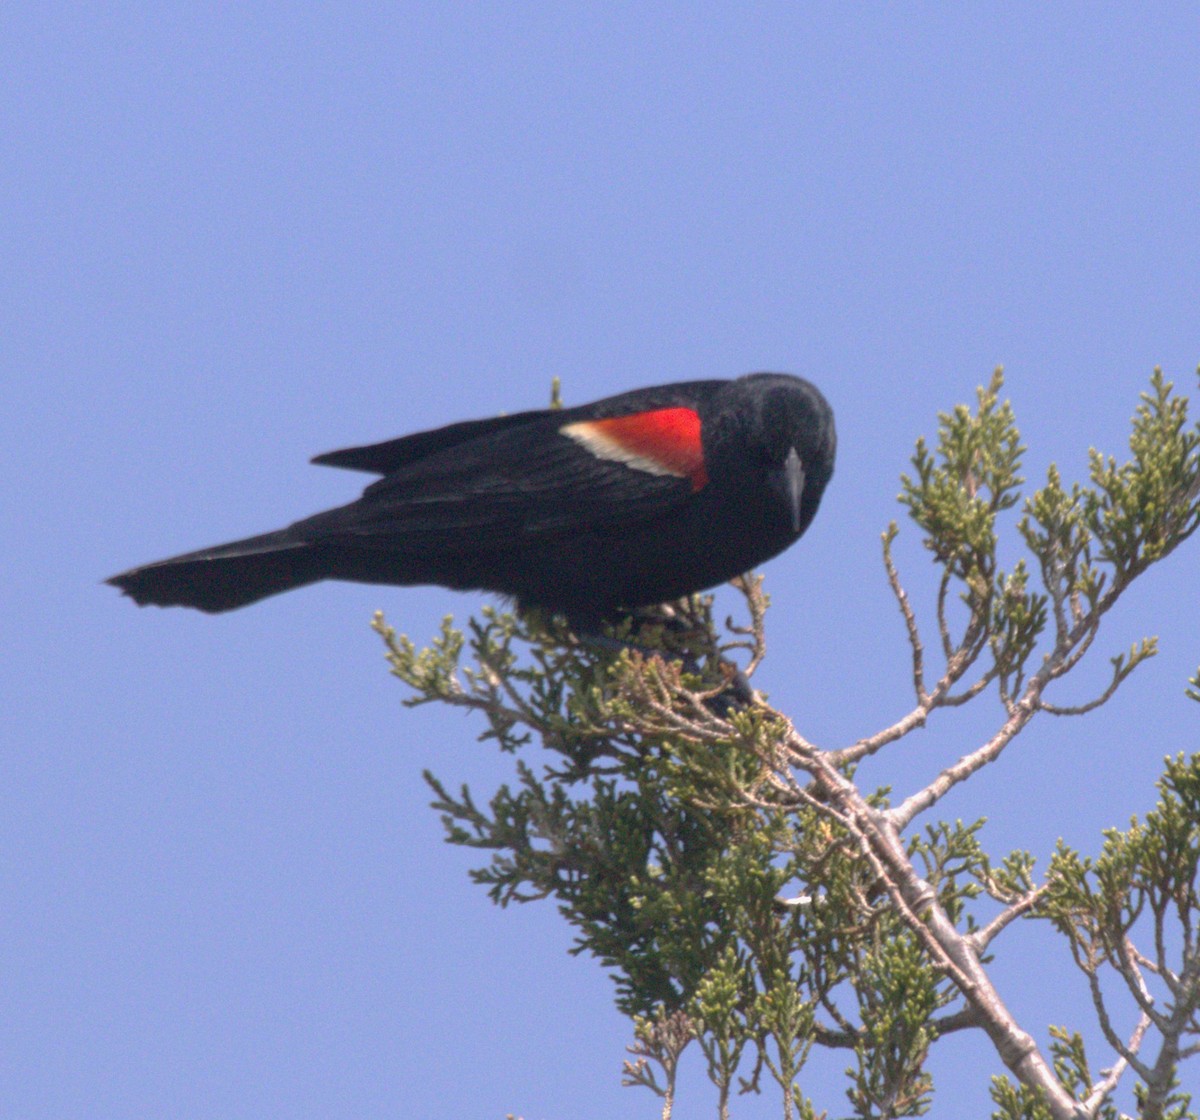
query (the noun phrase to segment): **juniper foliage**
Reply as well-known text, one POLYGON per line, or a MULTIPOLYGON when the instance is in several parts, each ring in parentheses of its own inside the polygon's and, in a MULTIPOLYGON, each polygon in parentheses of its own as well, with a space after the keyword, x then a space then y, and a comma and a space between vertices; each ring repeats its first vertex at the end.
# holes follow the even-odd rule
MULTIPOLYGON (((611 973, 633 1033, 624 1081, 659 1095, 664 1120, 672 1117, 682 1053, 697 1048, 726 1118, 739 1094, 774 1092, 785 1120, 817 1120, 834 1102, 809 1100, 800 1086, 814 1048, 845 1052, 850 1115, 871 1120, 922 1115, 934 1099, 928 1056, 940 1039, 960 1030, 986 1033, 1007 1072, 991 1082, 996 1120, 1117 1120, 1117 1085, 1132 1079, 1139 1118, 1196 1120, 1179 1071, 1200 1049, 1197 871, 1200 864, 1200 756, 1167 758, 1156 807, 1125 829, 1110 829, 1095 860, 1060 844, 1040 876, 1028 851, 993 856, 982 847, 982 822, 942 821, 933 812, 944 795, 1000 755, 1036 715, 1077 716, 1102 705, 1157 648, 1151 636, 1112 658, 1108 685, 1084 703, 1064 705, 1049 697, 1092 648, 1104 617, 1137 578, 1184 543, 1200 524, 1200 426, 1188 423, 1188 403, 1157 370, 1133 417, 1128 459, 1091 452, 1088 481, 1066 486, 1052 465, 1041 488, 1025 495, 1020 435, 998 370, 975 404, 940 415, 936 442, 919 441, 899 496, 933 560, 937 590, 932 625, 919 622, 894 562, 895 523, 883 533, 883 564, 908 636, 914 705, 891 725, 855 743, 821 749, 756 692, 748 703, 735 684, 751 677, 764 657, 766 599, 758 576, 738 580, 747 618, 717 625, 708 596, 638 613, 611 636, 628 645, 620 654, 577 639, 554 620, 486 609, 461 632, 449 620, 425 650, 375 618, 394 673, 411 689, 407 704, 438 703, 477 711, 487 740, 514 757, 515 779, 484 799, 425 774, 451 843, 479 849, 486 860, 472 875, 499 905, 551 898, 576 932, 575 952, 596 957, 611 973), (1013 1019, 988 974, 989 946, 1016 922, 1051 922, 1089 986, 1105 1051, 1098 1069, 1078 1030, 1049 1025, 1043 1043, 1013 1019), (854 768, 947 709, 994 693, 1000 701, 995 732, 921 789, 859 789, 854 768), (1029 555, 1006 572, 999 567, 1000 514, 1020 506, 1017 532, 1029 555), (1135 1026, 1121 1030, 1113 984, 1136 1011, 1135 1026)), ((1200 701, 1200 671, 1188 693, 1200 701)))

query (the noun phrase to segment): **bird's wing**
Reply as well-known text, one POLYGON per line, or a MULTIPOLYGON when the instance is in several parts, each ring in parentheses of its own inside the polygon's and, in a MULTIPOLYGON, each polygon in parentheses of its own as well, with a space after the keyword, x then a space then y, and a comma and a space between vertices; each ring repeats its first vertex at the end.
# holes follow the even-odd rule
POLYGON ((546 416, 550 410, 534 410, 492 418, 455 423, 438 429, 421 432, 379 443, 336 450, 313 457, 311 463, 387 475, 443 451, 546 416))
POLYGON ((520 546, 540 538, 619 532, 669 513, 707 485, 698 416, 693 408, 678 405, 598 418, 581 410, 564 410, 536 415, 519 424, 479 428, 476 438, 454 441, 417 460, 405 454, 404 466, 369 486, 360 501, 302 523, 306 529, 366 544, 459 550, 472 547, 520 546))

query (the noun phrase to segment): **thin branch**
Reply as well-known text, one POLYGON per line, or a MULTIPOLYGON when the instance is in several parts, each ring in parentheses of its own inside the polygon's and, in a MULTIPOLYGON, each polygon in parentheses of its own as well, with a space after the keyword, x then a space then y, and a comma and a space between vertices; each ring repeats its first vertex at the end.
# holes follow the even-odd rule
POLYGON ((982 691, 994 678, 993 670, 971 686, 967 695, 951 697, 949 691, 969 665, 969 661, 963 664, 955 660, 962 651, 955 654, 943 675, 921 703, 890 726, 845 748, 828 752, 827 756, 835 766, 844 766, 870 756, 925 724, 931 712, 940 706, 957 706, 982 691))
POLYGON ((925 725, 929 712, 925 705, 919 705, 891 726, 848 747, 828 752, 827 756, 832 764, 839 767, 856 762, 863 758, 874 754, 885 746, 902 738, 914 730, 925 725))
POLYGON ((1039 701, 1039 709, 1051 715, 1058 716, 1076 716, 1086 714, 1101 706, 1109 700, 1115 692, 1120 683, 1120 680, 1114 680, 1104 693, 1090 701, 1080 705, 1066 706, 1061 706, 1045 701, 1039 701))
POLYGON ((498 708, 502 707, 494 698, 499 692, 503 692, 515 710, 521 713, 523 723, 529 726, 535 726, 540 723, 532 709, 518 690, 503 667, 497 666, 489 656, 480 653, 477 658, 492 695, 494 704, 498 708))
MULTIPOLYGON (((752 637, 751 658, 743 671, 747 678, 751 677, 764 659, 767 651, 765 628, 766 597, 762 589, 763 577, 754 573, 750 573, 736 578, 730 582, 745 598, 751 624, 747 627, 736 626, 732 618, 727 619, 726 626, 730 632, 752 637)), ((744 645, 744 643, 733 643, 728 646, 722 646, 722 650, 744 645)))
POLYGON ((954 649, 950 635, 945 613, 946 598, 951 578, 951 571, 948 564, 943 570, 938 589, 936 611, 939 633, 941 639, 944 657, 949 661, 953 654, 954 649))
MULTIPOLYGON (((1069 641, 1070 652, 1056 662, 1055 667, 1049 675, 1051 680, 1069 673, 1088 651, 1098 631, 1101 616, 1112 604, 1101 606, 1109 596, 1105 596, 1073 630, 1072 635, 1076 634, 1082 626, 1083 634, 1069 641)), ((1109 595, 1118 594, 1116 587, 1109 595)))
POLYGON ((1008 744, 1024 727, 1036 713, 1041 684, 1036 676, 1028 684, 1025 697, 1015 705, 1013 711, 1003 725, 987 743, 960 759, 958 763, 946 768, 930 784, 908 797, 888 814, 890 822, 898 829, 906 828, 913 818, 932 807, 954 786, 968 778, 984 766, 998 758, 1008 744), (1035 682, 1038 687, 1034 693, 1035 682))
POLYGON ((1144 1110, 1146 1116, 1161 1116, 1169 1094, 1175 1083, 1175 1076, 1181 1056, 1179 1044, 1180 1036, 1193 1019, 1197 1006, 1200 1002, 1200 977, 1197 973, 1194 961, 1189 961, 1185 973, 1185 981, 1178 995, 1176 1004, 1171 1013, 1159 1027, 1163 1037, 1161 1049, 1150 1075, 1143 1077, 1146 1087, 1144 1110))
POLYGON ((1149 1015, 1158 1030, 1163 1031, 1167 1024, 1168 1018, 1155 1010, 1155 999, 1149 990, 1136 959, 1140 956, 1129 937, 1124 937, 1116 948, 1116 953, 1110 956, 1111 961, 1124 980, 1128 989, 1143 1012, 1149 1015))
POLYGON ((955 707, 963 705, 976 697, 995 680, 999 672, 998 666, 994 666, 990 669, 963 692, 955 695, 946 695, 939 700, 938 706, 955 707))
POLYGON ((906 827, 916 815, 927 810, 935 804, 952 788, 998 757, 1041 707, 1041 695, 1047 684, 1062 673, 1064 663, 1074 664, 1094 638, 1101 616, 1114 606, 1125 587, 1115 585, 1101 597, 1091 610, 1069 633, 1067 647, 1056 646, 1046 657, 1041 667, 1026 683, 1021 699, 1011 704, 1007 721, 989 741, 944 770, 929 785, 913 794, 891 812, 891 820, 899 828, 906 827))
POLYGON ((1179 979, 1170 968, 1167 962, 1167 956, 1164 936, 1165 932, 1164 911, 1166 899, 1159 904, 1153 905, 1154 919, 1154 936, 1156 959, 1158 966, 1158 974, 1164 982, 1173 996, 1178 1000, 1179 992, 1179 979))
POLYGON ((898 603, 905 623, 912 655, 912 666, 914 689, 918 705, 923 707, 929 700, 924 681, 924 647, 920 637, 918 625, 907 594, 900 581, 892 552, 892 543, 896 534, 895 523, 883 535, 883 547, 884 561, 890 587, 898 603))
POLYGON ((981 954, 998 934, 1012 922, 1030 911, 1049 889, 1049 884, 1045 884, 1029 892, 1003 910, 986 925, 967 937, 977 952, 981 954))
MULTIPOLYGON (((1120 1056, 1120 1060, 1132 1067, 1137 1075, 1145 1082, 1152 1069, 1138 1058, 1138 1051, 1146 1028, 1136 1031, 1131 1038, 1131 1042, 1136 1040, 1137 1046, 1129 1045, 1118 1035, 1111 1022, 1096 970, 1085 970, 1088 980, 1091 997, 1101 1031, 1110 1047, 1120 1056)), ((1143 1009, 1139 1019, 1139 1027, 1142 1019, 1152 1023, 1152 1016, 1143 1009)))
POLYGON ((1059 546, 1056 542, 1051 553, 1043 557, 1041 564, 1043 585, 1047 590, 1051 601, 1055 627, 1055 637, 1056 645, 1061 646, 1065 643, 1069 629, 1064 606, 1067 597, 1064 588, 1064 565, 1059 554, 1059 546))
POLYGON ((464 691, 457 691, 451 694, 443 694, 436 697, 438 701, 454 707, 461 707, 496 714, 508 720, 513 724, 527 727, 542 734, 548 729, 539 721, 533 720, 524 712, 504 705, 498 698, 498 690, 492 689, 490 694, 480 695, 464 691))
POLYGON ((935 1030, 938 1036, 943 1036, 963 1030, 976 1028, 980 1026, 979 1017, 975 1010, 969 1005, 940 1018, 930 1019, 929 1026, 935 1030))
POLYGON ((827 800, 853 825, 853 835, 909 929, 925 946, 934 965, 951 979, 975 1014, 1004 1063, 1024 1085, 1040 1087, 1055 1120, 1072 1120, 1079 1115, 1077 1103, 1060 1083, 1030 1035, 1015 1021, 989 978, 968 938, 955 927, 930 885, 920 878, 910 861, 892 815, 872 809, 854 785, 832 766, 829 759, 792 733, 788 724, 794 764, 814 777, 827 800))
MULTIPOLYGON (((1102 1080, 1094 1084, 1083 1103, 1086 1114, 1091 1117, 1097 1116, 1102 1105, 1115 1091, 1120 1080, 1129 1065, 1128 1060, 1122 1054, 1107 1072, 1102 1080)), ((1150 1023, 1150 1017, 1143 1013, 1123 1050, 1136 1055, 1139 1051, 1150 1023)))

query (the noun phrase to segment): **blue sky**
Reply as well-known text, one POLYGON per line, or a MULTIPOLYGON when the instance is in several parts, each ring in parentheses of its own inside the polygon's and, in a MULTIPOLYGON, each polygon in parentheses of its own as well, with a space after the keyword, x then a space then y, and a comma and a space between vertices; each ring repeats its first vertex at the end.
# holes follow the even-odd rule
MULTIPOLYGON (((578 5, 143 5, 8 5, 0 15, 0 328, 5 744, 0 755, 0 1091, 7 1115, 24 1118, 469 1116, 575 1120, 657 1114, 650 1096, 618 1086, 626 1034, 599 966, 567 955, 571 933, 548 904, 497 911, 465 877, 472 858, 443 844, 420 770, 488 792, 509 772, 460 713, 404 709, 367 623, 375 609, 419 639, 483 600, 442 591, 323 585, 222 617, 134 608, 99 580, 133 564, 277 526, 358 494, 353 475, 306 465, 313 453, 544 402, 556 375, 570 404, 656 382, 785 369, 813 378, 837 410, 841 457, 819 518, 801 545, 768 566, 770 658, 759 681, 816 742, 838 747, 896 718, 910 701, 903 630, 883 578, 878 549, 914 439, 1004 363, 1035 480, 1051 459, 1079 478, 1089 445, 1123 453, 1129 417, 1156 363, 1191 391, 1200 354, 1200 22, 1193 5, 578 5)), ((1082 682, 1065 682, 1062 702, 1086 699, 1111 655, 1156 632, 1163 649, 1099 716, 1036 724, 1011 752, 944 804, 947 816, 989 816, 988 840, 1047 852, 1057 836, 1094 851, 1100 829, 1150 807, 1161 755, 1196 746, 1196 717, 1182 690, 1200 658, 1195 542, 1136 587, 1113 615, 1082 682)), ((1048 1022, 1090 1025, 1085 990, 1044 930, 1002 941, 996 966, 1005 998, 1041 1042, 1048 1022)), ((970 747, 999 717, 994 698, 944 719, 863 772, 904 792, 970 747)), ((986 1076, 1000 1065, 979 1040, 956 1040, 937 1061, 936 1118, 986 1114, 986 1076)), ((929 605, 933 572, 908 528, 897 554, 916 602, 929 605)), ((806 1090, 835 1116, 843 1106, 840 1057, 815 1067, 806 1090)), ((679 1108, 688 1116, 712 1109, 696 1057, 679 1108)), ((737 1114, 775 1116, 773 1100, 737 1114)))

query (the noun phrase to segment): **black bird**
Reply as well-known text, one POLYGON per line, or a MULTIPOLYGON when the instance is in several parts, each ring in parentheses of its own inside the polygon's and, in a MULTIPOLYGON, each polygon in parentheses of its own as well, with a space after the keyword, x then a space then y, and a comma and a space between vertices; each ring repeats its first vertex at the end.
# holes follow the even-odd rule
POLYGON ((397 585, 438 584, 457 589, 483 589, 515 597, 519 604, 563 614, 576 625, 591 625, 624 609, 660 603, 723 583, 783 551, 807 530, 832 473, 836 442, 832 411, 818 389, 800 377, 758 372, 732 381, 705 380, 635 390, 575 408, 539 410, 456 424, 378 444, 323 454, 312 462, 380 474, 358 500, 275 531, 135 568, 107 580, 142 605, 179 605, 221 613, 324 578, 397 585))

